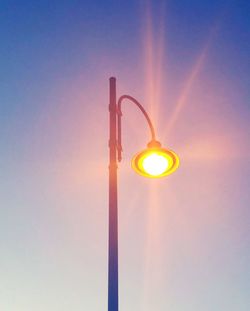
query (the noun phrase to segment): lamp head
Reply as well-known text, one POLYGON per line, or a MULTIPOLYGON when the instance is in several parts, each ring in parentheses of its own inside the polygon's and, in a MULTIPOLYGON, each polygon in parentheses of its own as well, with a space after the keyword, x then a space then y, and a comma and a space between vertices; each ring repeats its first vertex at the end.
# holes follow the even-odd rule
POLYGON ((137 173, 146 177, 153 178, 157 178, 166 176, 174 172, 178 168, 179 164, 179 159, 177 155, 172 151, 161 147, 161 143, 155 140, 151 140, 148 144, 146 149, 138 153, 133 157, 132 162, 132 167, 137 173))

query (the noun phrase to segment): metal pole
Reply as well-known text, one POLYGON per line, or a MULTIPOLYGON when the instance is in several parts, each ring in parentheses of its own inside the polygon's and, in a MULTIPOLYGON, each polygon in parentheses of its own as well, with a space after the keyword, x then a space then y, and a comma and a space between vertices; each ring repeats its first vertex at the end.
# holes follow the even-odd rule
POLYGON ((108 260, 108 311, 118 311, 118 222, 117 199, 117 131, 116 127, 117 123, 117 115, 116 92, 116 79, 112 76, 109 81, 110 83, 110 101, 109 105, 110 125, 109 150, 110 151, 109 156, 110 160, 109 165, 109 238, 108 243, 109 247, 108 260))

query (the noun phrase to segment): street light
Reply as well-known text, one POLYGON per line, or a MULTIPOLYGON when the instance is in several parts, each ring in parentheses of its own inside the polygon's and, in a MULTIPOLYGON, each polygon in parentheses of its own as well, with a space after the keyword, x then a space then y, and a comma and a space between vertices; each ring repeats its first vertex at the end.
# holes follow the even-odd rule
POLYGON ((116 101, 116 79, 111 76, 110 81, 109 124, 110 128, 109 147, 109 233, 108 276, 108 311, 118 311, 119 307, 118 300, 118 213, 117 209, 118 205, 117 194, 117 160, 119 163, 122 159, 121 128, 121 119, 122 115, 121 106, 122 102, 127 99, 135 104, 143 113, 149 126, 151 134, 151 140, 147 145, 147 149, 140 152, 135 155, 132 160, 132 168, 140 175, 151 178, 157 178, 166 176, 172 173, 178 168, 179 162, 178 156, 172 151, 161 147, 160 142, 156 140, 155 130, 148 115, 140 103, 135 99, 128 95, 123 95, 116 101))

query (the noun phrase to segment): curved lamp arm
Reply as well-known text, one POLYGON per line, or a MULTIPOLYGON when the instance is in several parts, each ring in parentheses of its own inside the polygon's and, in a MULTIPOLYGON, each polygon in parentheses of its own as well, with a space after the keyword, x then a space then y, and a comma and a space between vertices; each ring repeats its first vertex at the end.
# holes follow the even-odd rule
POLYGON ((145 117, 149 126, 151 134, 151 140, 155 142, 156 138, 155 130, 149 116, 143 107, 136 99, 131 96, 127 95, 124 95, 120 97, 118 101, 118 112, 117 110, 118 118, 118 147, 117 145, 118 153, 118 160, 120 163, 122 158, 121 154, 122 150, 121 137, 121 119, 122 113, 121 108, 121 104, 124 99, 127 99, 131 101, 135 104, 137 105, 137 106, 141 111, 145 117))

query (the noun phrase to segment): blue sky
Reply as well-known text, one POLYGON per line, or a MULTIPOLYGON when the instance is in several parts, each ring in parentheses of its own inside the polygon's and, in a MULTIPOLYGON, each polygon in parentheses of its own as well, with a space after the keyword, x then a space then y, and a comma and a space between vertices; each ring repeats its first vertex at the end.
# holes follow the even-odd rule
POLYGON ((152 117, 163 145, 172 149, 180 156, 181 165, 176 173, 162 180, 148 180, 136 175, 130 168, 130 158, 148 143, 148 130, 139 111, 131 105, 124 106, 123 129, 123 161, 119 167, 119 200, 120 310, 222 311, 248 311, 250 307, 249 293, 250 287, 250 247, 249 176, 250 153, 249 54, 249 1, 71 1, 0 1, 0 177, 0 309, 8 311, 107 310, 107 252, 108 112, 108 78, 116 75, 119 95, 128 94, 138 99, 152 117))

